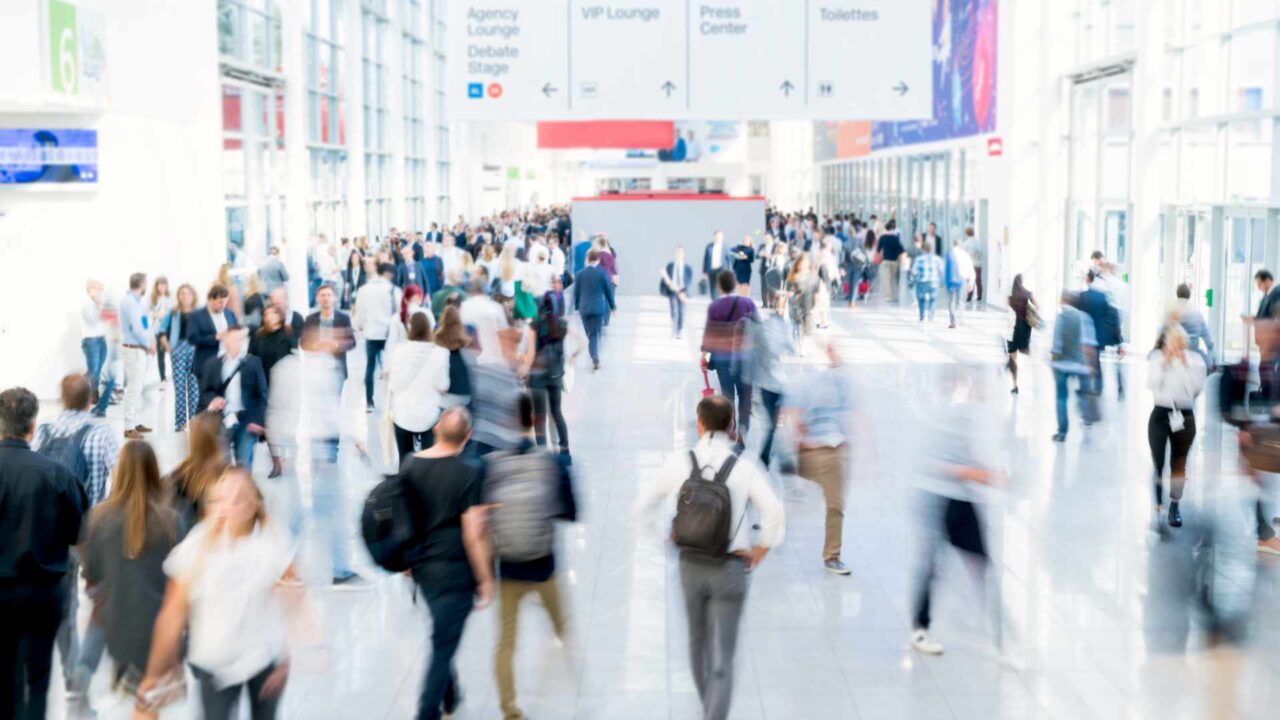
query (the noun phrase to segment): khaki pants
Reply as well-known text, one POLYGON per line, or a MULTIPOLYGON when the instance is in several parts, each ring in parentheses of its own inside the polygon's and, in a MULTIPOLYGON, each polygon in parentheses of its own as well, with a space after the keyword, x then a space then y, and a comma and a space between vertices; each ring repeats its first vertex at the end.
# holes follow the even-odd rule
POLYGON ((823 554, 824 561, 840 559, 841 551, 844 510, 845 455, 846 446, 822 447, 800 448, 798 460, 800 476, 821 485, 825 504, 825 530, 823 554))
POLYGON ((518 720, 524 716, 517 706, 513 664, 518 629, 519 605, 524 595, 529 592, 537 592, 549 614, 556 635, 565 641, 566 627, 557 583, 555 576, 544 582, 529 582, 504 579, 500 581, 498 597, 500 621, 500 635, 495 661, 495 672, 504 720, 518 720))
POLYGON ((889 261, 885 260, 880 264, 879 277, 884 296, 885 302, 899 302, 899 277, 900 261, 889 261))

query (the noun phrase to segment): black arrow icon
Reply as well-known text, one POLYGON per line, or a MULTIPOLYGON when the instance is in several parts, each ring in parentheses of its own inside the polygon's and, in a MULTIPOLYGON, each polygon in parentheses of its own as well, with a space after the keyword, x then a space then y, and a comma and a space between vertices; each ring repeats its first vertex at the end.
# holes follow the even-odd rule
POLYGON ((554 87, 548 82, 542 87, 541 91, 546 97, 550 97, 554 93, 558 91, 558 89, 554 87))
POLYGON ((780 86, 780 89, 784 92, 784 96, 789 97, 790 92, 795 88, 794 84, 788 79, 783 82, 780 86))
POLYGON ((665 93, 668 98, 671 96, 672 91, 676 88, 675 84, 668 80, 664 84, 660 86, 665 93))
POLYGON ((909 88, 905 82, 901 81, 900 80, 899 84, 893 87, 893 90, 897 92, 900 97, 905 95, 908 92, 909 88))

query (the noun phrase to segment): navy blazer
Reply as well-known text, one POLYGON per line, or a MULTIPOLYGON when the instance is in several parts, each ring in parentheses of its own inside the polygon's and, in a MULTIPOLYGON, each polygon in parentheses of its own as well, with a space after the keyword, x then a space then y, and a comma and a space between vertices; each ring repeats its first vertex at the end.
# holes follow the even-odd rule
MULTIPOLYGON (((333 328, 339 344, 339 351, 336 353, 344 382, 348 376, 346 354, 355 346, 356 342, 349 315, 334 309, 333 328)), ((305 338, 312 331, 318 332, 320 324, 320 313, 318 311, 308 316, 305 321, 303 334, 305 338)))
MULTIPOLYGON (((682 287, 684 292, 688 295, 693 279, 693 272, 691 266, 684 262, 683 267, 683 280, 682 287)), ((672 294, 664 280, 660 277, 659 282, 659 289, 661 296, 668 297, 672 294)), ((675 261, 667 263, 665 270, 665 277, 669 277, 675 280, 675 261)))
MULTIPOLYGON (((713 273, 712 264, 712 258, 714 246, 714 241, 707 244, 704 253, 704 257, 702 274, 709 276, 713 273)), ((722 256, 720 270, 733 270, 733 264, 734 258, 727 245, 722 243, 722 256)), ((711 277, 709 281, 714 284, 715 278, 711 277)))
POLYGON ((577 274, 573 287, 575 307, 582 316, 596 316, 605 315, 616 308, 613 285, 607 273, 598 266, 589 265, 577 274))
POLYGON ((420 274, 426 284, 421 286, 429 296, 444 286, 443 263, 439 255, 435 255, 430 258, 424 257, 417 261, 420 274))
POLYGON ((424 289, 428 288, 426 274, 422 267, 417 261, 412 262, 404 262, 397 266, 394 278, 394 285, 402 290, 410 284, 415 284, 424 289))
MULTIPOLYGON (((261 359, 251 354, 246 354, 243 359, 241 368, 237 376, 240 381, 241 401, 244 408, 239 415, 240 424, 250 424, 265 425, 265 415, 268 397, 267 382, 261 359)), ((214 356, 203 366, 198 377, 200 393, 197 412, 203 412, 215 398, 221 397, 223 358, 214 356)))
MULTIPOLYGON (((216 357, 219 351, 220 342, 217 338, 217 330, 207 306, 188 314, 187 340, 194 348, 194 352, 192 364, 192 372, 198 379, 205 364, 211 358, 216 357)), ((237 323, 237 319, 230 309, 224 309, 223 313, 229 327, 237 323)))

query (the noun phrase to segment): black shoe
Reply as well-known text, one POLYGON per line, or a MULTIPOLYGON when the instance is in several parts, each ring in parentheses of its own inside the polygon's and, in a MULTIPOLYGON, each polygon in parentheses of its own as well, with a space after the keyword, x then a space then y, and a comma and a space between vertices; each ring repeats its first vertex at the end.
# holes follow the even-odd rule
POLYGON ((1168 524, 1170 527, 1177 528, 1182 527, 1183 523, 1182 517, 1180 513, 1178 502, 1171 502, 1168 511, 1168 524))
POLYGON ((1015 386, 1015 387, 1012 388, 1011 393, 1012 395, 1016 395, 1019 394, 1019 388, 1015 386))
POLYGON ((1052 441, 1059 443, 1064 442, 1067 434, 1061 433, 1057 433, 1052 436, 1052 441))
POLYGON ((442 703, 442 709, 444 714, 451 715, 455 713, 457 709, 461 704, 463 699, 463 695, 456 681, 447 686, 442 703))

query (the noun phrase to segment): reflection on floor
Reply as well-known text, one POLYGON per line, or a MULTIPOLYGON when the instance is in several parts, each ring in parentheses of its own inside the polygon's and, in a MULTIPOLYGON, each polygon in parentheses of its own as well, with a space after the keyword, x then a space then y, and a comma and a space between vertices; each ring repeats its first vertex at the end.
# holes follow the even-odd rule
MULTIPOLYGON (((732 718, 1175 718, 1262 717, 1278 706, 1277 559, 1255 559, 1250 532, 1251 487, 1237 476, 1230 434, 1206 417, 1190 463, 1185 528, 1165 543, 1149 533, 1151 463, 1144 432, 1150 407, 1140 362, 1128 366, 1129 399, 1117 403, 1110 366, 1104 422, 1082 431, 1076 419, 1066 444, 1053 445, 1053 383, 1042 359, 1023 359, 1023 392, 1011 398, 1001 366, 1008 319, 997 310, 970 313, 954 331, 942 321, 921 325, 910 308, 834 310, 832 327, 815 335, 836 343, 859 387, 845 527, 845 555, 852 577, 826 575, 820 561, 823 504, 817 486, 790 476, 774 479, 787 508, 787 540, 754 575, 740 642, 732 718), (998 568, 987 601, 954 553, 945 556, 936 594, 934 632, 947 649, 942 657, 921 657, 907 648, 911 589, 920 537, 912 479, 931 440, 921 415, 946 398, 957 364, 967 366, 990 413, 1008 479, 986 507, 988 538, 998 568), (1189 590, 1208 586, 1220 613, 1248 628, 1243 643, 1208 650, 1203 618, 1189 590), (1211 564, 1203 560, 1205 526, 1219 529, 1211 564), (1004 653, 994 643, 996 626, 1002 629, 1004 653)), ((702 380, 695 363, 704 302, 694 301, 684 339, 672 339, 663 299, 625 298, 607 333, 601 372, 582 371, 566 400, 583 522, 562 531, 562 576, 572 608, 573 640, 568 651, 555 650, 545 613, 529 598, 523 608, 517 667, 521 706, 532 719, 668 718, 682 720, 700 716, 686 653, 684 618, 673 552, 647 533, 637 537, 630 513, 635 486, 672 453, 689 446, 702 380)), ((283 707, 290 718, 406 718, 414 711, 426 657, 429 619, 403 580, 373 570, 353 534, 360 570, 375 581, 369 591, 337 593, 321 587, 312 592, 325 629, 323 649, 299 652, 283 707)), ((497 618, 492 609, 471 616, 457 664, 467 698, 457 718, 500 718, 492 670, 497 618)), ((94 704, 105 718, 128 717, 129 702, 109 695, 105 662, 94 684, 94 704)), ((351 524, 373 476, 348 457, 351 524)), ((166 468, 182 454, 181 438, 160 432, 156 442, 166 468)), ((267 481, 261 463, 257 476, 277 505, 280 481, 267 481)), ((55 669, 53 717, 65 706, 55 669)), ((165 717, 198 716, 192 701, 165 717)), ((351 375, 360 378, 364 352, 356 348, 351 375)), ((813 345, 793 371, 822 356, 813 345)))

